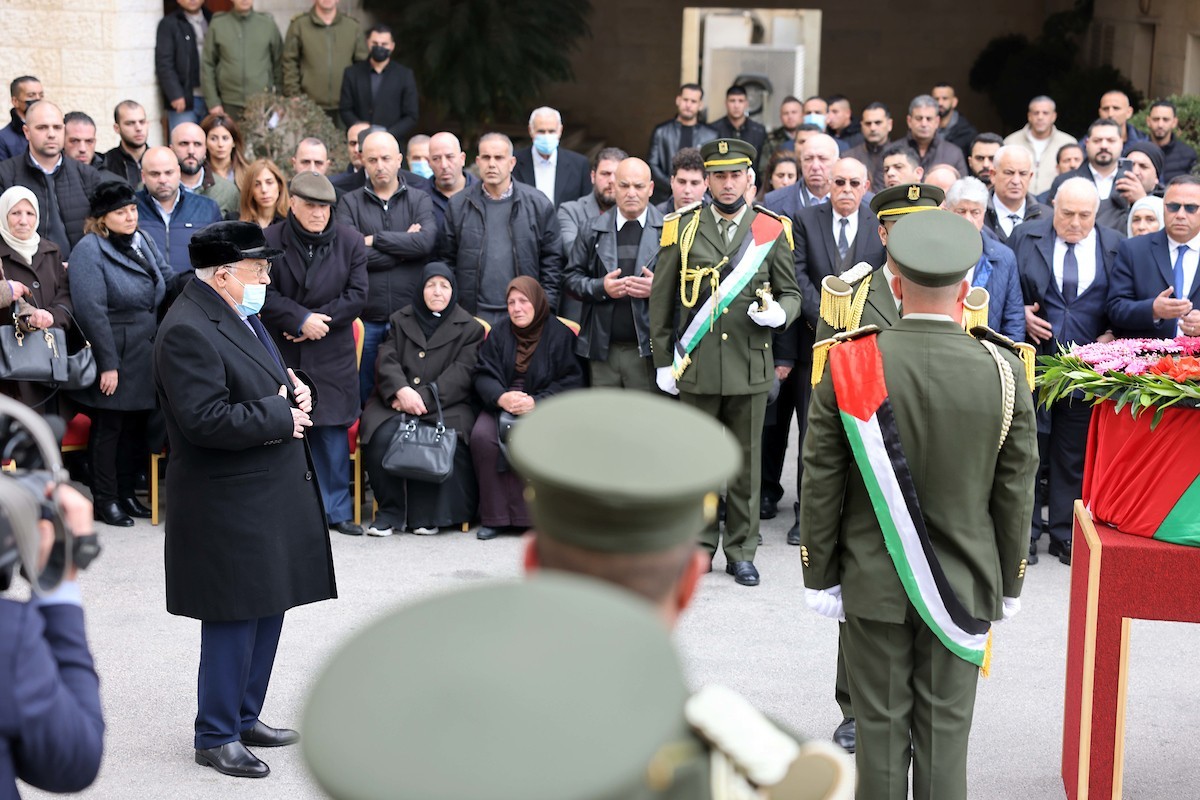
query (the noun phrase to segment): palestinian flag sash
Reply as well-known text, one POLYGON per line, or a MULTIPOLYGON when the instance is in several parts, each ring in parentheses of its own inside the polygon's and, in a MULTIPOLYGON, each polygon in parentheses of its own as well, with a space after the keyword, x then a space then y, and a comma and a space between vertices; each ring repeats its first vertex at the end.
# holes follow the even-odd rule
POLYGON ((690 355, 706 334, 712 330, 716 319, 735 299, 756 274, 783 229, 782 223, 768 214, 757 212, 735 258, 737 263, 720 282, 716 291, 710 295, 696 312, 684 332, 675 343, 672 368, 675 378, 679 378, 691 362, 690 355))
POLYGON ((937 638, 955 655, 980 667, 986 676, 990 662, 990 621, 975 619, 961 603, 943 570, 930 540, 919 505, 914 483, 901 445, 898 428, 885 385, 883 363, 874 335, 843 342, 829 350, 830 368, 840 416, 858 466, 867 489, 889 553, 908 598, 937 638))

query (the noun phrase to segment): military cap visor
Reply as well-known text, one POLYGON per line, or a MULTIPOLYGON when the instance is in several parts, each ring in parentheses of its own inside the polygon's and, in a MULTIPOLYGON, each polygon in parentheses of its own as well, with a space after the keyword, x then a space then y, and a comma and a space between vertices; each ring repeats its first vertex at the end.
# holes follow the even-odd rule
POLYGON ((260 227, 255 223, 239 221, 222 221, 208 226, 195 234, 189 243, 189 256, 192 267, 196 269, 229 265, 245 259, 273 259, 283 255, 283 251, 269 247, 260 227))
POLYGON ((916 214, 903 217, 894 225, 888 236, 887 250, 902 276, 916 284, 928 287, 942 287, 952 285, 964 279, 968 270, 976 265, 982 253, 982 238, 978 230, 963 217, 944 210, 932 210, 927 213, 916 214))
POLYGON ((734 171, 751 168, 757 159, 757 152, 753 145, 738 139, 719 139, 700 146, 706 172, 734 171))
POLYGON ((393 612, 358 634, 333 655, 315 684, 304 715, 304 754, 316 778, 332 797, 362 800, 455 800, 609 798, 644 797, 648 767, 662 748, 688 737, 683 711, 687 692, 667 628, 646 603, 624 590, 591 579, 545 573, 523 583, 490 585, 427 599, 393 612))
POLYGON ((881 221, 916 212, 938 209, 944 200, 945 194, 943 190, 936 186, 920 183, 913 183, 887 188, 874 195, 870 202, 870 209, 881 221))
POLYGON ((515 426, 509 445, 509 459, 528 484, 527 497, 538 533, 590 550, 627 553, 662 551, 686 542, 695 542, 716 512, 716 490, 741 466, 741 454, 724 428, 708 416, 685 405, 649 394, 610 389, 592 389, 539 401, 538 408, 515 426))

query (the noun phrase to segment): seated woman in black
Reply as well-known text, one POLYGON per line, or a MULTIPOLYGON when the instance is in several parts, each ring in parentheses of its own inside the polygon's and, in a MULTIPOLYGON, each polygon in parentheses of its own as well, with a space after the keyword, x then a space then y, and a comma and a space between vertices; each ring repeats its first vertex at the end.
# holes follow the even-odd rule
POLYGON ((552 315, 544 292, 535 279, 521 275, 510 282, 506 291, 508 316, 494 327, 481 349, 474 386, 484 405, 471 432, 470 447, 480 490, 479 510, 482 523, 476 538, 492 539, 501 531, 522 532, 532 524, 523 494, 524 483, 509 467, 501 451, 498 417, 503 411, 517 418, 533 410, 539 400, 583 385, 582 371, 574 354, 575 339, 573 332, 552 315))
POLYGON ((436 261, 424 267, 414 302, 391 315, 389 330, 378 351, 375 389, 362 413, 360 431, 368 474, 379 509, 366 534, 387 537, 396 529, 434 535, 443 527, 474 520, 478 492, 467 439, 476 418, 471 406, 472 379, 485 329, 457 303, 455 277, 447 265, 436 261), (458 441, 451 475, 442 483, 399 478, 384 471, 381 464, 404 414, 432 424, 438 419, 431 387, 436 384, 446 427, 457 431, 458 441))

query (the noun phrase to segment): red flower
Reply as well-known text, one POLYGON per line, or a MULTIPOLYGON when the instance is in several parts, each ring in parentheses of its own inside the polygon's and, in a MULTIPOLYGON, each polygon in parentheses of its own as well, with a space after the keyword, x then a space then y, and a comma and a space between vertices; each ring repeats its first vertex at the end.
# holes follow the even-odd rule
POLYGON ((1183 356, 1176 363, 1175 369, 1169 374, 1172 379, 1178 382, 1200 379, 1200 360, 1193 356, 1183 356))
POLYGON ((1175 359, 1170 356, 1162 356, 1158 361, 1149 367, 1148 371, 1154 374, 1162 375, 1170 377, 1175 367, 1175 359))

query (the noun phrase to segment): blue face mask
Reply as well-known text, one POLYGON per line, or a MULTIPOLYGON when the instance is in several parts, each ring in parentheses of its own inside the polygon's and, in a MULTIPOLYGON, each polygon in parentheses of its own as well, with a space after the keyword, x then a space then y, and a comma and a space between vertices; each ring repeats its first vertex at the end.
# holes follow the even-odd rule
POLYGON ((431 179, 434 175, 433 171, 428 162, 421 160, 410 162, 410 168, 412 172, 421 177, 427 179, 431 179))
POLYGON ((533 140, 533 146, 540 154, 547 157, 554 153, 557 149, 559 144, 559 136, 555 134, 537 134, 533 140))
POLYGON ((813 124, 819 126, 823 132, 827 129, 825 115, 821 114, 810 113, 804 116, 803 121, 806 124, 813 124))
POLYGON ((243 298, 241 303, 235 303, 237 310, 246 317, 259 313, 264 305, 266 288, 266 284, 246 284, 239 280, 231 271, 229 275, 243 287, 243 298))

